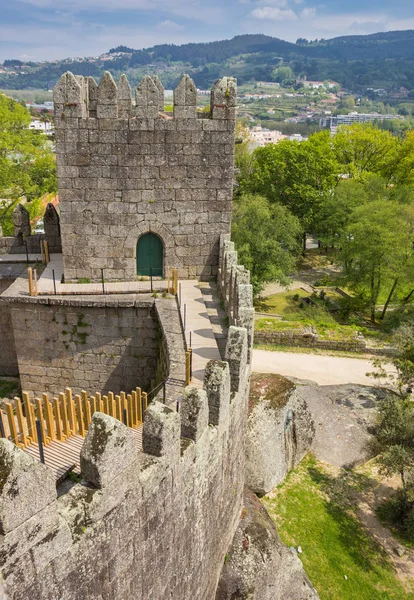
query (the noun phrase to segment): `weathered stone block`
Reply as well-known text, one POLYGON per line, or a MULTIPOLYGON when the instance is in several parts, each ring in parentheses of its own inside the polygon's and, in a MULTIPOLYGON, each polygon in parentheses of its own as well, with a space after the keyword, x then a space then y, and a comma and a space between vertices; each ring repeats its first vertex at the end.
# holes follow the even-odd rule
POLYGON ((184 391, 181 403, 181 436, 196 441, 201 437, 208 426, 209 418, 209 407, 207 395, 205 391, 194 387, 187 386, 184 391))
POLYGON ((244 383, 247 360, 247 331, 243 328, 231 326, 228 331, 228 336, 225 354, 225 359, 229 365, 231 381, 231 392, 237 392, 244 383))
POLYGON ((152 402, 147 409, 145 415, 142 437, 143 451, 148 454, 159 457, 169 455, 171 460, 178 459, 180 448, 180 436, 181 426, 179 414, 159 402, 152 402))
POLYGON ((226 362, 212 360, 207 363, 204 380, 204 388, 207 394, 209 409, 209 420, 210 424, 217 426, 225 423, 228 416, 230 401, 230 394, 231 386, 229 364, 226 362))
POLYGON ((95 412, 81 451, 80 459, 82 473, 86 480, 99 488, 105 488, 125 468, 136 459, 138 449, 134 435, 125 425, 116 419, 103 413, 95 412))
POLYGON ((2 438, 0 444, 0 533, 5 534, 13 530, 56 499, 56 489, 54 473, 49 468, 33 459, 11 442, 2 438))

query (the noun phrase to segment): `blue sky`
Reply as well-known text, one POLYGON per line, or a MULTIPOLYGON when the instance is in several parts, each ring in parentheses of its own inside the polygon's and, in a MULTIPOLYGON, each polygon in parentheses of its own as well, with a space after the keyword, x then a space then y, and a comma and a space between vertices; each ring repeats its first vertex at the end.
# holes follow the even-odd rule
POLYGON ((309 39, 334 37, 340 35, 361 34, 400 29, 414 29, 414 3, 410 0, 396 0, 392 3, 388 0, 324 0, 216 0, 0 0, 0 61, 10 57, 26 60, 51 60, 69 57, 98 55, 119 44, 123 44, 136 48, 148 47, 162 43, 183 43, 224 39, 245 33, 263 33, 291 41, 303 36, 309 39))

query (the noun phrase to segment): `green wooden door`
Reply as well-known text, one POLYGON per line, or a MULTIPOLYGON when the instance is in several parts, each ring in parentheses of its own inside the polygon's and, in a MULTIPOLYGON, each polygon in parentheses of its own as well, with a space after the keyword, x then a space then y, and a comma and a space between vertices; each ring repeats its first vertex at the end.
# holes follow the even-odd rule
POLYGON ((152 233, 147 233, 139 238, 137 245, 137 274, 141 276, 163 276, 163 247, 161 239, 156 235, 152 233))

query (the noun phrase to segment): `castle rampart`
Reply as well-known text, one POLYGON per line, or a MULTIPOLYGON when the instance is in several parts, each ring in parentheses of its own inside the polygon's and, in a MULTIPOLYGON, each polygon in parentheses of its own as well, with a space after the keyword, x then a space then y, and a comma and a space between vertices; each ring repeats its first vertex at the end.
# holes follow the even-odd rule
MULTIPOLYGON (((248 331, 236 323, 229 328, 224 361, 210 361, 207 366, 203 389, 189 387, 184 390, 179 413, 158 402, 151 403, 145 415, 142 440, 143 452, 138 452, 126 427, 115 419, 101 413, 95 413, 81 452, 82 481, 75 483, 67 481, 60 485, 57 495, 48 467, 37 463, 7 440, 0 440, 1 489, 0 516, 0 563, 9 600, 18 600, 31 597, 54 600, 126 599, 213 600, 225 555, 238 524, 242 508, 244 477, 244 448, 247 419, 247 402, 250 370, 248 331)), ((222 256, 221 278, 226 276, 229 250, 225 249, 222 256)), ((235 286, 236 297, 247 300, 248 290, 235 286)), ((174 353, 169 353, 169 364, 174 363, 174 353)), ((170 332, 164 329, 167 345, 170 332)))
POLYGON ((103 268, 107 280, 133 280, 153 268, 155 275, 166 275, 167 266, 177 267, 180 278, 209 278, 216 275, 220 233, 230 233, 233 178, 236 87, 233 79, 224 77, 212 88, 210 113, 196 112, 196 86, 188 76, 183 76, 174 92, 173 114, 164 112, 164 91, 158 79, 145 76, 135 91, 135 105, 127 78, 122 76, 117 85, 107 71, 98 85, 92 78, 76 77, 70 73, 63 74, 54 90, 57 166, 58 170, 64 274, 66 280, 99 279, 103 268), (146 242, 160 245, 154 263, 147 264, 146 242), (151 234, 141 248, 137 244, 145 234, 151 234))

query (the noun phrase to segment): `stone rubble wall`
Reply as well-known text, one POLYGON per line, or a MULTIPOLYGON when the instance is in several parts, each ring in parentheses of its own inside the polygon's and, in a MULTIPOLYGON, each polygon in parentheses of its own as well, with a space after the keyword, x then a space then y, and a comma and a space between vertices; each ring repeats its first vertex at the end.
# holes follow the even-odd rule
POLYGON ((256 331, 254 335, 254 342, 257 344, 271 344, 287 346, 324 349, 327 350, 332 350, 354 352, 371 352, 367 348, 366 340, 356 338, 353 340, 342 341, 330 340, 319 340, 317 335, 292 331, 277 332, 265 331, 256 331))
POLYGON ((39 398, 44 391, 55 395, 70 386, 78 394, 83 388, 90 393, 111 391, 115 393, 122 391, 128 392, 138 386, 147 390, 155 374, 158 354, 157 319, 153 299, 122 299, 118 297, 98 298, 63 298, 45 297, 40 300, 36 298, 12 299, 2 298, 1 311, 5 305, 10 311, 22 389, 39 398))
POLYGON ((128 81, 124 75, 116 83, 107 71, 98 85, 91 76, 85 78, 67 73, 62 76, 54 90, 56 145, 65 280, 83 278, 98 279, 103 268, 106 280, 134 280, 136 276, 136 245, 141 235, 151 231, 163 241, 165 277, 167 267, 177 267, 179 278, 207 278, 216 277, 220 234, 230 232, 233 181, 236 86, 233 78, 223 77, 211 88, 211 113, 196 113, 197 90, 194 83, 187 75, 183 76, 174 92, 174 114, 164 113, 164 91, 158 79, 145 76, 135 91, 135 106, 128 81))

